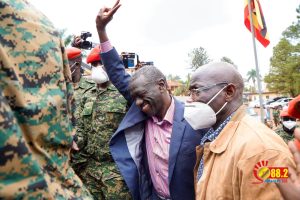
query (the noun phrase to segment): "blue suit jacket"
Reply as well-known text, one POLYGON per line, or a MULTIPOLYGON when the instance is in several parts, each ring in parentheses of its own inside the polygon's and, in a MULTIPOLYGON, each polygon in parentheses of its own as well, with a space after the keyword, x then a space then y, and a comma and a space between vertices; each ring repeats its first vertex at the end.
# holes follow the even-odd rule
MULTIPOLYGON (((117 130, 112 137, 110 143, 110 150, 112 155, 134 198, 135 199, 156 199, 157 197, 152 186, 147 161, 144 137, 144 131, 145 123, 148 118, 135 104, 131 98, 128 87, 131 76, 125 72, 124 66, 115 49, 112 49, 111 51, 101 54, 102 60, 111 81, 125 98, 127 99, 131 106, 117 130)), ((194 184, 193 170, 196 160, 195 148, 200 142, 202 135, 200 131, 193 130, 183 117, 184 111, 184 105, 175 99, 175 109, 169 154, 169 187, 172 200, 191 200, 195 199, 194 184)))

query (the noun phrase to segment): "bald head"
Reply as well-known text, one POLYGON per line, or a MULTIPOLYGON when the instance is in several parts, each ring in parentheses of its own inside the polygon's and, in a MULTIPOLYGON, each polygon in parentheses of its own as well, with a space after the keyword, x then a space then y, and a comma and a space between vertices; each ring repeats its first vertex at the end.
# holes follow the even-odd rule
POLYGON ((207 84, 213 84, 223 82, 229 83, 233 83, 236 86, 237 90, 237 96, 240 100, 242 98, 242 94, 244 86, 243 81, 243 79, 241 75, 234 66, 228 63, 224 62, 213 62, 215 63, 211 63, 204 65, 196 70, 192 76, 191 79, 194 83, 194 81, 199 81, 204 82, 207 84))

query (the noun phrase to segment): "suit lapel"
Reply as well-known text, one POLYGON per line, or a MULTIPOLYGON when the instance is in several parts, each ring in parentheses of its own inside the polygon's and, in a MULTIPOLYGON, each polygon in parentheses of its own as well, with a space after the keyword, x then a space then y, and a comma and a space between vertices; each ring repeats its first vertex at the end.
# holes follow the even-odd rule
POLYGON ((135 101, 131 106, 130 108, 123 119, 114 135, 117 134, 122 131, 139 123, 147 119, 147 116, 135 105, 135 101))
POLYGON ((169 184, 171 181, 172 177, 177 158, 178 153, 181 145, 183 136, 184 136, 184 132, 186 124, 183 122, 184 106, 183 104, 175 99, 175 109, 173 121, 173 125, 171 138, 171 142, 169 152, 169 184))

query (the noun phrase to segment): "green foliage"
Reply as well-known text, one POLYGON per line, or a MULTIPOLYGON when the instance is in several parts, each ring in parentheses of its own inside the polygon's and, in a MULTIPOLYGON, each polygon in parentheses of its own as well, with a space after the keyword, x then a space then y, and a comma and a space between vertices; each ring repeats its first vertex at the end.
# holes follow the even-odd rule
POLYGON ((282 35, 283 37, 279 42, 273 49, 273 55, 271 58, 271 67, 269 73, 264 80, 267 84, 268 89, 271 91, 278 91, 283 94, 288 94, 292 96, 297 96, 300 92, 300 22, 299 18, 300 10, 300 4, 297 10, 298 16, 297 15, 298 20, 295 22, 284 31, 282 35))
POLYGON ((224 56, 224 57, 221 58, 222 63, 223 62, 226 62, 230 64, 235 65, 233 61, 229 58, 224 56))
POLYGON ((292 23, 293 24, 289 26, 283 33, 284 38, 288 39, 291 43, 295 42, 299 44, 300 34, 300 3, 298 7, 296 10, 297 14, 298 13, 297 17, 297 21, 292 23), (292 41, 295 40, 297 41, 292 41))
POLYGON ((211 60, 207 54, 206 50, 202 47, 198 47, 200 48, 194 48, 188 55, 189 59, 190 57, 190 62, 191 68, 195 70, 203 65, 207 64, 207 63, 211 62, 211 60))
MULTIPOLYGON (((174 90, 174 91, 173 95, 176 96, 188 96, 189 91, 188 88, 189 90, 190 81, 191 77, 189 73, 187 76, 187 77, 186 81, 179 80, 175 80, 180 82, 181 84, 182 82, 182 85, 174 90)), ((169 79, 167 80, 173 80, 171 79, 167 78, 169 79)), ((168 77, 170 76, 169 74, 168 77)), ((177 77, 176 75, 175 77, 177 77)))

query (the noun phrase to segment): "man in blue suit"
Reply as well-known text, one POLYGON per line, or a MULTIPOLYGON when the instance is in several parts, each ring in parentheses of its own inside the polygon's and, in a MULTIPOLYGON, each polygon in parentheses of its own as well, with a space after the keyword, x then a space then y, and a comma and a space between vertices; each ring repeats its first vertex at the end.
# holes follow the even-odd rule
POLYGON ((152 66, 147 66, 138 70, 132 77, 125 72, 125 68, 117 52, 111 45, 109 41, 105 30, 106 26, 120 6, 119 1, 111 8, 102 8, 97 16, 96 21, 97 29, 100 39, 102 52, 101 57, 110 80, 127 100, 130 105, 130 108, 120 125, 118 129, 112 137, 110 143, 110 151, 117 165, 129 188, 134 199, 155 199, 190 200, 195 199, 193 171, 196 159, 195 148, 199 143, 202 136, 200 132, 193 130, 183 117, 184 115, 184 105, 171 96, 167 89, 167 84, 165 76, 156 68, 152 66))

